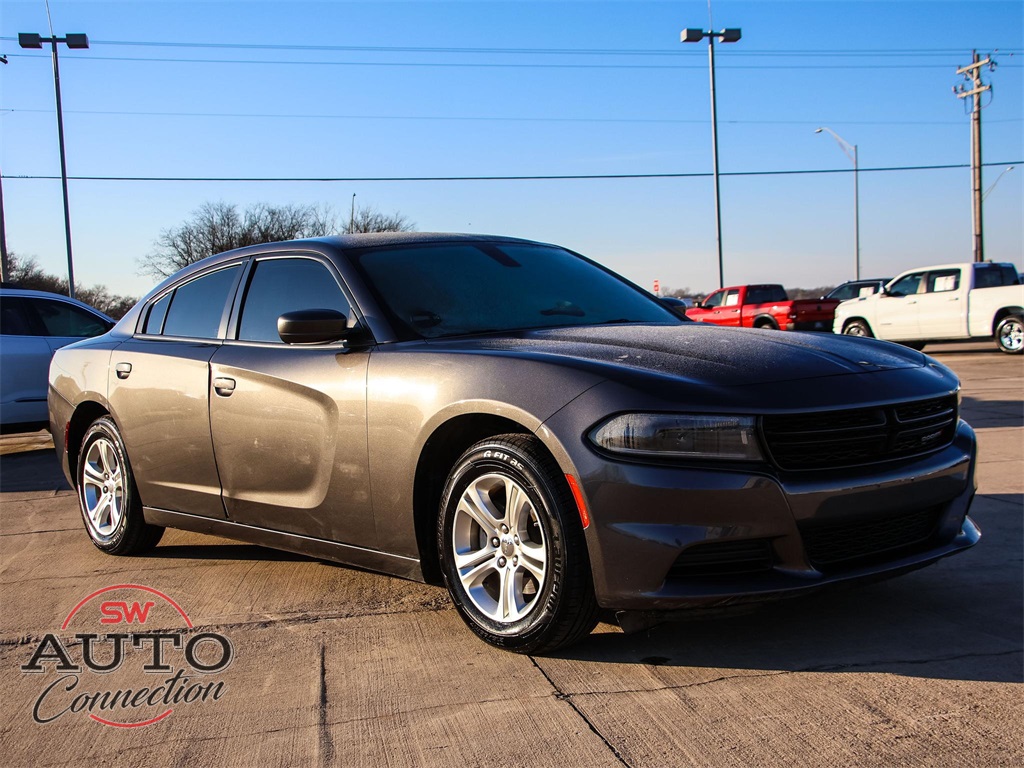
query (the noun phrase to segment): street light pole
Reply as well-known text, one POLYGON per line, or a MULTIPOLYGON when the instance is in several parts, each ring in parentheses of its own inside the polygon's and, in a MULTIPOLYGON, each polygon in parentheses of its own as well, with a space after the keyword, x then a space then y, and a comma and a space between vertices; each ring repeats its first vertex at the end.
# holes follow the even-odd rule
POLYGON ((87 34, 68 34, 65 38, 54 37, 44 38, 35 33, 19 33, 19 45, 23 48, 41 48, 43 42, 51 43, 55 91, 62 188, 68 270, 69 294, 70 298, 75 298, 75 286, 73 262, 66 161, 58 57, 58 43, 64 42, 70 49, 85 49, 89 47, 87 34))
POLYGON ((850 144, 832 130, 826 127, 820 127, 815 130, 815 133, 827 132, 834 138, 848 158, 852 161, 854 169, 855 215, 855 279, 860 280, 860 274, 859 203, 859 170, 858 147, 850 144))
POLYGON ((719 288, 725 287, 720 202, 720 185, 718 159, 717 111, 715 77, 714 39, 718 38, 724 43, 737 42, 741 37, 741 29, 725 29, 720 32, 709 30, 686 28, 681 34, 681 42, 694 43, 706 38, 709 44, 710 95, 712 119, 712 141, 714 190, 717 250, 719 271, 719 288))

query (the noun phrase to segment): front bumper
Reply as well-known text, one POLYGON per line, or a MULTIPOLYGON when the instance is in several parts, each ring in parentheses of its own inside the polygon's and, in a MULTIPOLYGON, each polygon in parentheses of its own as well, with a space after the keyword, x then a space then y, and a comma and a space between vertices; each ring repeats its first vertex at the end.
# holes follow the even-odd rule
POLYGON ((966 514, 976 490, 975 471, 976 443, 972 428, 960 421, 951 445, 930 455, 848 469, 787 473, 764 466, 746 470, 730 466, 655 466, 619 461, 588 452, 577 463, 592 522, 586 533, 598 603, 612 610, 661 611, 692 607, 712 607, 789 596, 841 583, 890 577, 923 566, 974 545, 981 533, 966 514))

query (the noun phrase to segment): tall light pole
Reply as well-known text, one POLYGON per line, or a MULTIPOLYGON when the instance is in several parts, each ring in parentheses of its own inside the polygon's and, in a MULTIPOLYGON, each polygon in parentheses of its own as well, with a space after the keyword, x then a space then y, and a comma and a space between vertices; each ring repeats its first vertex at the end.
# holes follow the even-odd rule
POLYGON ((87 34, 68 34, 64 37, 42 37, 36 33, 19 33, 19 45, 23 48, 41 49, 44 42, 50 43, 52 48, 52 58, 56 99, 56 106, 61 172, 65 227, 69 285, 69 297, 75 298, 75 288, 69 206, 65 147, 58 62, 58 43, 65 43, 69 49, 87 49, 89 45, 87 34))
POLYGON ((688 43, 694 43, 706 38, 709 44, 710 93, 712 118, 713 168, 717 248, 719 271, 719 288, 724 287, 724 266, 721 230, 720 195, 720 188, 718 158, 717 114, 715 80, 714 40, 718 38, 724 43, 733 43, 741 40, 741 30, 737 28, 733 29, 724 29, 719 32, 708 30, 687 28, 681 32, 681 42, 688 43))
POLYGON ((859 177, 858 146, 850 144, 832 130, 826 127, 820 127, 815 130, 815 133, 827 132, 834 138, 842 150, 853 163, 854 171, 855 249, 855 279, 860 280, 860 253, 859 230, 859 177))

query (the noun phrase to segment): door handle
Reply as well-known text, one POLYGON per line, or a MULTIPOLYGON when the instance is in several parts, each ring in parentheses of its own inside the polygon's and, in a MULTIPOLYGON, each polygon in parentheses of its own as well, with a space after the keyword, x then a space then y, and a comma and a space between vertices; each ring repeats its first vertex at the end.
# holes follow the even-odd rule
POLYGON ((123 362, 116 364, 115 368, 116 374, 119 379, 127 379, 132 371, 132 364, 123 362))
POLYGON ((236 383, 234 379, 226 377, 218 377, 214 379, 213 384, 216 393, 224 397, 230 396, 235 389, 236 383))

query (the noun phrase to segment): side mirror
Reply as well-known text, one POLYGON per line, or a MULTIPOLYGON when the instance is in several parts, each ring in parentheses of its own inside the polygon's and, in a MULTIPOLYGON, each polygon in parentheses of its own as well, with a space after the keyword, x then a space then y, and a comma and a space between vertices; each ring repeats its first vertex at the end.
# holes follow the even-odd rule
POLYGON ((316 344, 337 341, 346 337, 349 332, 349 321, 345 314, 332 309, 317 308, 293 311, 282 314, 278 319, 277 324, 278 333, 283 342, 290 344, 316 344))

